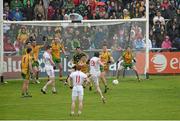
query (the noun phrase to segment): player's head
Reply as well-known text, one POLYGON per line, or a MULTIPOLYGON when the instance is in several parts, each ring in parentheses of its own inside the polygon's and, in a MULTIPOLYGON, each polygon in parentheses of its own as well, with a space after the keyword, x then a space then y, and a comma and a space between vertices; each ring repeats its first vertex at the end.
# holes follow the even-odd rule
POLYGON ((87 59, 86 55, 84 55, 81 57, 81 61, 87 61, 87 59))
POLYGON ((59 39, 58 37, 54 37, 54 42, 58 43, 59 39))
POLYGON ((50 53, 52 52, 52 47, 49 45, 46 46, 46 51, 50 53))
POLYGON ((128 52, 131 52, 131 49, 129 45, 126 49, 128 52))
POLYGON ((105 41, 103 44, 103 51, 106 51, 107 49, 107 43, 105 41))
POLYGON ((31 48, 31 42, 29 41, 28 40, 25 44, 26 48, 31 48))
POLYGON ((27 48, 27 51, 26 49, 27 54, 29 54, 33 51, 32 50, 31 48, 27 48))
POLYGON ((33 40, 32 42, 32 46, 36 46, 36 40, 33 40))
POLYGON ((75 69, 76 67, 76 70, 80 71, 81 70, 81 66, 80 65, 76 65, 75 69))
POLYGON ((94 55, 95 57, 99 57, 100 53, 99 55, 99 52, 95 52, 94 55))
POLYGON ((80 52, 81 50, 79 46, 77 46, 76 49, 77 52, 80 52))

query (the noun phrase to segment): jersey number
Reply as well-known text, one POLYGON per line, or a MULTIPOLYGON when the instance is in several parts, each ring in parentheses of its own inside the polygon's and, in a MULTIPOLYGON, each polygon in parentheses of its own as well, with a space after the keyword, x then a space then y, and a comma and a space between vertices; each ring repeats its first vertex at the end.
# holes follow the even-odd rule
POLYGON ((91 66, 95 66, 95 62, 93 61, 91 61, 90 64, 91 66))
POLYGON ((80 82, 80 76, 76 76, 76 83, 79 84, 80 82))

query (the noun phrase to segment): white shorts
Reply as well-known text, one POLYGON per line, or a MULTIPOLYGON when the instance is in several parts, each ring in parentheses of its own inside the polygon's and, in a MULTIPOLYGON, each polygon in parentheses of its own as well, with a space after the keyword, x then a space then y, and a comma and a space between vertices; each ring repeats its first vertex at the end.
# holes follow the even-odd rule
POLYGON ((84 93, 83 86, 74 86, 72 90, 72 101, 75 101, 77 97, 79 97, 79 101, 80 99, 82 102, 84 93))
POLYGON ((46 66, 45 68, 47 75, 51 78, 55 77, 55 72, 52 66, 46 66))
POLYGON ((93 81, 96 87, 97 86, 99 85, 99 76, 93 75, 92 74, 91 78, 93 81))
POLYGON ((94 72, 92 73, 91 71, 91 78, 93 81, 96 87, 97 86, 99 85, 99 79, 101 72, 100 71, 98 72, 94 72))

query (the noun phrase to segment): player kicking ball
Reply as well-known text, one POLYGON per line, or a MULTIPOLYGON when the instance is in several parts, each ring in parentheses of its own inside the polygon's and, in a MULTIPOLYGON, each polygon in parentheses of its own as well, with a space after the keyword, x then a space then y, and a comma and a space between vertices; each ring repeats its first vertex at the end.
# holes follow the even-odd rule
POLYGON ((55 94, 57 93, 55 86, 55 73, 54 69, 55 67, 55 63, 53 62, 51 52, 52 54, 52 50, 51 46, 48 45, 46 48, 46 50, 43 55, 43 57, 45 65, 45 69, 47 74, 49 78, 49 80, 41 90, 42 93, 45 94, 46 94, 47 87, 50 85, 52 85, 52 93, 55 94))
POLYGON ((105 99, 100 88, 99 83, 99 79, 101 74, 100 67, 100 66, 104 66, 104 65, 100 60, 99 56, 99 52, 95 52, 94 55, 95 56, 90 59, 90 69, 91 79, 93 80, 97 91, 100 95, 103 102, 104 103, 105 103, 105 99))
POLYGON ((83 86, 82 86, 85 80, 87 80, 86 83, 90 82, 90 81, 85 73, 84 73, 80 71, 81 67, 80 66, 76 66, 76 71, 71 73, 68 78, 68 80, 67 78, 68 84, 72 90, 72 101, 71 110, 71 114, 72 116, 75 115, 75 107, 76 99, 78 96, 79 103, 78 114, 79 116, 82 112, 83 104, 83 99, 84 91, 83 86), (72 86, 70 81, 70 80, 72 80, 72 86))

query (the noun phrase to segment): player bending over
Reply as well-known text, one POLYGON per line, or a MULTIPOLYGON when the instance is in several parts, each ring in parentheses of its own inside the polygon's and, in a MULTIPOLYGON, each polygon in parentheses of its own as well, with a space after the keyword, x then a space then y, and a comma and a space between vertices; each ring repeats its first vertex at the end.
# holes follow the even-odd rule
MULTIPOLYGON (((131 69, 134 71, 137 77, 138 81, 140 81, 140 79, 136 68, 133 63, 134 60, 135 62, 135 59, 134 59, 132 51, 130 47, 127 47, 126 51, 125 49, 125 53, 124 51, 122 57, 121 56, 118 60, 118 62, 122 59, 123 59, 122 65, 118 65, 117 76, 117 80, 119 80, 120 71, 124 69, 130 68, 131 69)), ((124 77, 124 73, 123 71, 123 75, 124 77)))
POLYGON ((31 60, 32 62, 31 54, 32 50, 31 48, 27 48, 26 50, 26 54, 22 56, 22 60, 21 63, 22 61, 21 66, 21 73, 22 77, 24 80, 22 88, 22 97, 31 97, 33 96, 29 95, 28 90, 30 77, 30 73, 34 72, 32 70, 32 65, 31 60))
POLYGON ((48 82, 47 82, 43 88, 41 90, 42 93, 45 94, 46 94, 46 92, 48 85, 52 85, 52 93, 55 94, 57 93, 55 86, 55 71, 54 70, 55 64, 52 59, 52 55, 51 54, 52 50, 51 46, 48 45, 46 48, 46 50, 43 55, 43 57, 45 65, 45 69, 47 74, 49 78, 48 82))
POLYGON ((83 96, 84 94, 83 87, 82 85, 85 80, 87 80, 86 84, 87 83, 90 82, 90 81, 85 73, 81 72, 80 69, 81 69, 80 66, 76 66, 76 71, 72 72, 69 76, 68 81, 67 79, 68 83, 68 84, 72 90, 72 102, 71 111, 71 115, 74 115, 75 113, 75 105, 76 99, 78 96, 79 103, 78 114, 79 116, 82 112, 83 104, 83 96), (72 80, 72 85, 74 86, 71 86, 71 84, 70 80, 72 80))
POLYGON ((104 66, 102 62, 100 60, 99 56, 99 52, 95 52, 94 55, 95 56, 90 59, 90 69, 91 79, 93 80, 97 91, 100 95, 103 102, 104 103, 105 103, 105 99, 100 88, 99 84, 99 80, 101 72, 100 70, 100 66, 104 66))

